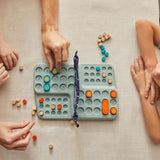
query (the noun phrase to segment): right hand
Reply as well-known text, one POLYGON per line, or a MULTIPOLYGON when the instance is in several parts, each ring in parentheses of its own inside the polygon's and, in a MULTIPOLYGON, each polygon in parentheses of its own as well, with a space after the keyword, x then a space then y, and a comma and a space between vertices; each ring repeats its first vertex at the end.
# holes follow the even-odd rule
POLYGON ((30 121, 26 122, 15 123, 7 122, 0 122, 0 145, 1 145, 7 149, 10 150, 18 150, 22 151, 26 150, 27 146, 28 145, 31 138, 31 133, 30 131, 33 126, 36 123, 34 122, 29 122, 30 121), (17 131, 12 131, 15 130, 17 131))
POLYGON ((61 70, 61 64, 62 62, 66 62, 68 58, 69 54, 69 50, 70 42, 57 31, 53 28, 52 27, 44 30, 42 30, 42 41, 44 53, 48 61, 49 65, 50 72, 52 70, 55 64, 56 64, 56 68, 59 74, 61 70))
POLYGON ((6 82, 9 78, 9 75, 7 70, 6 72, 4 65, 3 67, 3 63, 0 63, 0 85, 1 85, 6 82))

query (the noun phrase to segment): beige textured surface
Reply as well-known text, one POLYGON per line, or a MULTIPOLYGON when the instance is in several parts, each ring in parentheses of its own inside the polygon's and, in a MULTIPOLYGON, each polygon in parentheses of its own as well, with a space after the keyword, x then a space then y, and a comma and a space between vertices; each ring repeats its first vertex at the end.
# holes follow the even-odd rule
MULTIPOLYGON (((157 160, 160 156, 160 146, 152 144, 148 138, 138 95, 132 81, 130 74, 129 67, 133 60, 140 52, 137 45, 135 29, 135 21, 140 18, 146 18, 158 24, 158 1, 148 0, 78 0, 61 0, 59 22, 60 28, 60 32, 71 41, 70 54, 69 62, 72 62, 73 53, 77 48, 79 51, 80 63, 101 63, 101 55, 97 45, 97 36, 101 33, 105 31, 112 34, 112 38, 106 45, 111 54, 107 61, 115 67, 117 83, 119 91, 120 107, 120 113, 117 119, 111 122, 96 122, 92 121, 80 123, 80 128, 76 129, 70 125, 70 121, 43 121, 35 117, 36 125, 32 130, 32 134, 37 134, 38 138, 35 144, 31 141, 27 151, 23 152, 12 151, 8 151, 0 146, 0 159, 3 160, 44 160, 42 159, 51 160, 60 160, 64 159, 69 160, 118 160, 157 160), (54 147, 53 151, 49 151, 48 146, 51 142, 54 147)), ((19 65, 24 65, 24 72, 19 72, 18 66, 10 72, 11 78, 7 83, 0 88, 0 121, 15 121, 32 120, 31 111, 35 105, 33 87, 33 68, 36 63, 46 61, 42 51, 41 40, 40 25, 41 19, 40 4, 40 0, 0 0, 0 32, 4 37, 17 51, 20 55, 19 65), (27 106, 20 109, 14 108, 11 104, 13 99, 18 97, 22 99, 25 98, 28 100, 27 106)))

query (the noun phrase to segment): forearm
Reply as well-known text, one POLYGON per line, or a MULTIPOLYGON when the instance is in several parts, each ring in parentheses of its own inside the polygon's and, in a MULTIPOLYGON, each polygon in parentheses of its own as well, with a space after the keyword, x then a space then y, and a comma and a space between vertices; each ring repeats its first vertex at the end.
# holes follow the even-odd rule
POLYGON ((147 99, 145 99, 143 94, 140 94, 140 97, 143 110, 145 121, 148 132, 150 138, 153 142, 158 143, 160 142, 160 118, 157 110, 155 104, 153 105, 150 104, 150 97, 147 99))
POLYGON ((137 35, 138 41, 143 58, 145 63, 145 67, 148 68, 154 68, 156 66, 157 62, 156 54, 155 53, 154 44, 158 45, 159 40, 160 34, 158 26, 157 26, 151 22, 150 22, 146 20, 138 20, 136 24, 137 35))
POLYGON ((42 16, 42 31, 44 31, 49 28, 53 28, 54 30, 58 30, 58 1, 60 0, 41 0, 42 16))

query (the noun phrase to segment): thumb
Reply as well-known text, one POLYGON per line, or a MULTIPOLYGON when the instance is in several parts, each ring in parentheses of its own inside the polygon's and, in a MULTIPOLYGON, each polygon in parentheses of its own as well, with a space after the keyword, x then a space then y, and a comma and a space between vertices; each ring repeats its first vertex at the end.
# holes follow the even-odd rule
POLYGON ((15 123, 11 122, 8 123, 8 127, 11 129, 18 129, 23 128, 29 124, 31 122, 27 121, 23 121, 25 122, 19 122, 15 123))

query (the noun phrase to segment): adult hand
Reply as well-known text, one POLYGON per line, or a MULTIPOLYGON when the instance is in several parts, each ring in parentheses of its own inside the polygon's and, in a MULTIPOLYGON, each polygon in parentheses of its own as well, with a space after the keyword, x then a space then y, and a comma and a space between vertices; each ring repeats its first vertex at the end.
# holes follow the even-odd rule
POLYGON ((0 61, 4 63, 5 66, 9 69, 11 69, 17 65, 18 57, 19 57, 17 52, 14 51, 4 40, 0 35, 0 61))
POLYGON ((9 75, 7 70, 6 72, 4 65, 3 67, 3 63, 0 63, 0 85, 1 85, 6 82, 9 78, 9 75))
POLYGON ((61 64, 62 62, 66 62, 69 56, 69 50, 70 42, 65 38, 57 31, 53 28, 51 28, 42 31, 42 41, 44 53, 45 54, 49 64, 49 66, 50 72, 53 68, 55 64, 56 67, 59 74, 61 70, 61 64))
POLYGON ((30 130, 33 126, 35 123, 33 122, 29 122, 30 121, 26 122, 15 123, 7 122, 0 122, 0 145, 2 145, 4 147, 9 150, 18 150, 22 151, 26 150, 27 146, 28 145, 31 138, 31 134, 30 130))

